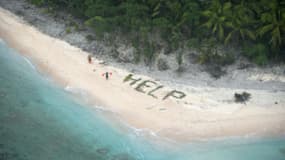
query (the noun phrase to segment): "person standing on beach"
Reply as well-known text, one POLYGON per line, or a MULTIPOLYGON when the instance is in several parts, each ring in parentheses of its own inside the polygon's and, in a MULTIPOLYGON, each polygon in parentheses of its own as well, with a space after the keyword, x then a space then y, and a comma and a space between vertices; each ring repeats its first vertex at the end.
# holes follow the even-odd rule
POLYGON ((88 63, 91 64, 92 64, 92 56, 90 55, 88 55, 87 60, 88 58, 88 63))
POLYGON ((107 81, 109 79, 109 75, 113 75, 112 74, 111 72, 106 72, 102 74, 103 77, 104 75, 107 81))
POLYGON ((107 72, 106 71, 105 76, 105 77, 107 81, 109 77, 109 73, 107 72))

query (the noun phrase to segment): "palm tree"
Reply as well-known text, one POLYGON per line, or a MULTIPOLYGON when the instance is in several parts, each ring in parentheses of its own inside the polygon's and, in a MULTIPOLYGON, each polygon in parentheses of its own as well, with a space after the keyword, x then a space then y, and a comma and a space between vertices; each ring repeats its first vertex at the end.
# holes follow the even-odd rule
POLYGON ((182 3, 183 9, 180 20, 180 24, 184 25, 185 31, 186 29, 191 37, 191 33, 200 25, 201 9, 200 6, 198 2, 190 1, 184 1, 186 2, 182 3))
POLYGON ((260 18, 261 16, 261 22, 260 27, 257 31, 257 35, 264 38, 268 37, 270 39, 269 42, 272 46, 270 47, 274 50, 278 50, 283 43, 284 43, 284 38, 283 41, 285 30, 285 8, 281 6, 280 1, 276 0, 271 0, 273 1, 264 1, 262 5, 267 6, 267 9, 261 13, 260 18))
POLYGON ((202 12, 202 16, 203 14, 207 19, 206 23, 202 25, 212 30, 212 34, 217 34, 220 41, 224 39, 224 37, 225 28, 232 26, 231 25, 230 21, 229 21, 232 14, 231 8, 232 6, 231 2, 222 3, 218 0, 213 0, 209 9, 202 12))
POLYGON ((234 38, 235 38, 238 40, 244 40, 248 37, 249 39, 254 40, 256 39, 256 35, 255 34, 252 30, 252 28, 251 26, 255 23, 254 18, 254 14, 252 10, 248 7, 249 5, 249 3, 247 3, 243 0, 241 2, 233 7, 233 14, 230 20, 229 26, 231 31, 228 34, 225 39, 225 44, 226 44, 231 40, 234 38))

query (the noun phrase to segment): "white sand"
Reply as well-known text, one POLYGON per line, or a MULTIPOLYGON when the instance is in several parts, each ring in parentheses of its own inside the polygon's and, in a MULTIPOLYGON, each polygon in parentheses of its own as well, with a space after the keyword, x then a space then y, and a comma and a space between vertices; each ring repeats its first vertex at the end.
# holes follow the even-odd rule
MULTIPOLYGON (((64 87, 67 86, 85 91, 93 97, 95 102, 106 108, 119 114, 122 120, 137 128, 147 128, 155 132, 161 136, 172 138, 179 140, 189 140, 230 136, 258 135, 263 136, 279 135, 285 133, 285 92, 271 92, 264 90, 245 90, 253 95, 251 99, 247 104, 238 104, 233 102, 233 93, 245 91, 219 88, 184 86, 177 86, 188 95, 180 100, 173 98, 169 98, 163 101, 161 98, 170 91, 176 88, 172 86, 166 86, 157 93, 159 100, 135 90, 136 85, 130 87, 129 82, 123 84, 123 79, 129 74, 127 71, 103 65, 95 59, 93 64, 87 64, 87 57, 88 54, 77 48, 72 46, 65 42, 45 35, 34 28, 26 24, 20 19, 4 9, 0 8, 0 37, 10 46, 31 59, 33 63, 37 65, 41 72, 50 76, 64 87), (105 80, 102 74, 107 71, 112 72, 112 75, 109 80, 105 80)), ((141 75, 133 75, 137 78, 152 80, 152 78, 141 75)), ((152 87, 143 89, 149 91, 154 88, 152 87)))

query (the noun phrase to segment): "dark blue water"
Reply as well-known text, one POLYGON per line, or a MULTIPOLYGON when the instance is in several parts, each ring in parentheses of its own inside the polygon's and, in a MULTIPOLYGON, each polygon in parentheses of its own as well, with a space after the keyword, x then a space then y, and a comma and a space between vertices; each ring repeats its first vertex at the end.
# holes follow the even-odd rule
POLYGON ((0 160, 145 160, 223 160, 241 160, 285 160, 285 138, 259 139, 230 139, 217 141, 194 143, 184 145, 165 142, 154 143, 137 134, 132 130, 128 128, 117 127, 117 125, 112 125, 102 112, 86 105, 77 102, 71 95, 55 84, 48 80, 21 56, 0 41, 0 160))

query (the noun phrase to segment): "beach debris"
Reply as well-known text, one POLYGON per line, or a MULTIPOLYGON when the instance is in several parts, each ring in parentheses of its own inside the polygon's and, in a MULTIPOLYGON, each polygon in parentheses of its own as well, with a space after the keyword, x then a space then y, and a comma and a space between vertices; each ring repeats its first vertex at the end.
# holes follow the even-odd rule
POLYGON ((244 93, 236 93, 234 94, 235 102, 238 103, 244 103, 250 99, 251 98, 251 94, 246 92, 242 92, 244 93))

